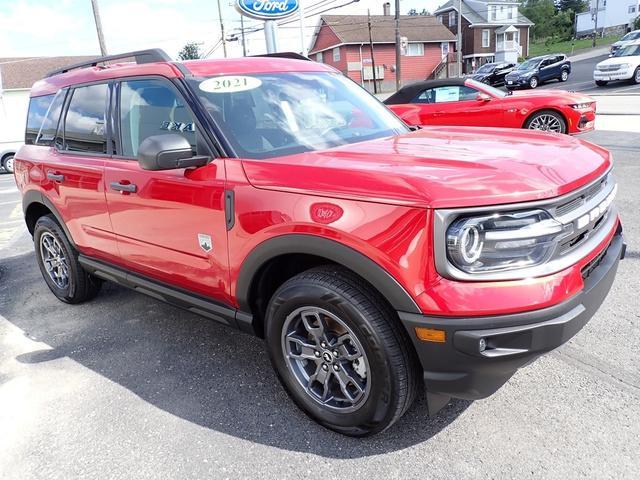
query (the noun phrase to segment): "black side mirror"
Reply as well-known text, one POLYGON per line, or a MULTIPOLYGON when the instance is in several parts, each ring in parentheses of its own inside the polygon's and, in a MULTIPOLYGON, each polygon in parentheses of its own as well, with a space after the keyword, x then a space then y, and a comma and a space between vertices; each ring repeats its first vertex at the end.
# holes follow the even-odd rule
POLYGON ((177 134, 167 134, 151 136, 142 141, 138 149, 138 161, 142 169, 147 170, 168 170, 173 169, 204 166, 208 163, 210 157, 204 156, 193 156, 192 148, 188 141, 182 136, 177 134))

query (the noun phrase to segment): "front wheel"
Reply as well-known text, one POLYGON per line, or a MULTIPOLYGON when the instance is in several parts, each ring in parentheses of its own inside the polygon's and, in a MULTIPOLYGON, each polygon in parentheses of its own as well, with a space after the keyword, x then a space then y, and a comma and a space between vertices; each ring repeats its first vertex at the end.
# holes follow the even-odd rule
POLYGON ((639 84, 640 82, 640 67, 637 67, 634 73, 634 74, 630 80, 630 83, 633 84, 639 84))
POLYGON ((400 418, 412 403, 418 390, 419 368, 413 348, 395 313, 371 286, 359 277, 344 268, 327 266, 311 269, 288 280, 275 292, 268 306, 266 318, 266 339, 271 360, 281 382, 296 404, 307 414, 325 427, 346 435, 361 437, 379 432, 387 428, 400 418))
POLYGON ((561 133, 567 133, 567 124, 563 117, 559 114, 553 111, 541 111, 531 116, 524 125, 524 128, 528 129, 561 133))
POLYGON ((568 70, 564 69, 566 70, 562 70, 561 75, 559 79, 561 82, 565 82, 568 80, 569 74, 568 70))
POLYGON ((9 155, 3 160, 2 165, 7 172, 9 173, 13 173, 14 171, 14 157, 13 155, 9 155))
POLYGON ((539 81, 537 77, 535 76, 533 76, 529 81, 529 86, 531 89, 535 89, 539 85, 539 81))
POLYGON ((597 86, 601 86, 599 87, 606 86, 608 83, 608 81, 596 80, 595 82, 597 86))

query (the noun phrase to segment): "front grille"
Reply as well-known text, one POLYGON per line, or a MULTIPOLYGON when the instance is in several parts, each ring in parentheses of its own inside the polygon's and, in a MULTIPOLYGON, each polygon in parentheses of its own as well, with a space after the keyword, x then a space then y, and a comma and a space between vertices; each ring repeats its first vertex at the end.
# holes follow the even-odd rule
POLYGON ((593 272, 602 262, 607 253, 608 248, 604 250, 583 268, 581 272, 583 280, 586 280, 593 272))
POLYGON ((606 65, 598 67, 598 69, 599 71, 608 72, 616 71, 620 69, 621 65, 617 64, 613 64, 615 65, 606 65))
POLYGON ((556 207, 554 212, 556 216, 563 216, 568 214, 582 206, 591 200, 601 192, 606 186, 609 179, 609 174, 585 189, 576 196, 560 204, 556 207))

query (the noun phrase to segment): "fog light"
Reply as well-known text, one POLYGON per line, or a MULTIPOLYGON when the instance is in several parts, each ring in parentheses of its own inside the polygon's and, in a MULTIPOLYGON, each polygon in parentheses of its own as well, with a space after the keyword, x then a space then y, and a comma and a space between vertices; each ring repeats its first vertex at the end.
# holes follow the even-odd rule
POLYGON ((478 348, 479 348, 479 352, 484 352, 486 349, 486 340, 483 338, 482 337, 479 341, 478 348))

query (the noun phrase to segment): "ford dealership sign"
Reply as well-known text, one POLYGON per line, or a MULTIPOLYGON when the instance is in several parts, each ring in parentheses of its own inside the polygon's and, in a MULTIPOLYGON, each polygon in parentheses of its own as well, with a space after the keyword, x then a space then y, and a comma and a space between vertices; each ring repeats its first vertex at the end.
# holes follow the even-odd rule
POLYGON ((298 11, 299 7, 299 0, 236 0, 236 7, 241 14, 257 19, 264 20, 272 20, 287 17, 298 11))

